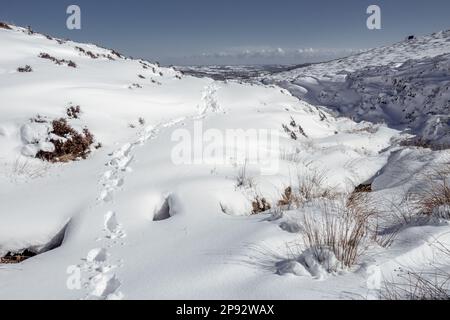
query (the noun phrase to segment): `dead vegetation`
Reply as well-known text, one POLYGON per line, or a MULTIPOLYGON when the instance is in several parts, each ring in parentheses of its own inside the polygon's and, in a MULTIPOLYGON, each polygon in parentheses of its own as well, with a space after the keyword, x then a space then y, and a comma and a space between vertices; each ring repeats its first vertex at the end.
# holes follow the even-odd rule
POLYGON ((52 56, 47 53, 40 53, 38 57, 40 58, 49 60, 53 62, 58 65, 65 65, 69 67, 75 68, 77 67, 76 63, 71 60, 59 59, 56 58, 52 56))
POLYGON ((306 134, 301 125, 296 123, 295 119, 292 117, 291 116, 291 120, 289 124, 290 125, 282 124, 282 127, 287 134, 294 140, 298 140, 299 136, 304 136, 302 137, 308 138, 307 134, 306 134))
POLYGON ((93 51, 83 49, 82 47, 76 46, 75 45, 75 49, 84 55, 90 57, 91 59, 106 58, 113 61, 115 60, 114 57, 109 54, 98 54, 91 52, 93 51))
MULTIPOLYGON (((38 115, 31 120, 32 122, 45 124, 49 123, 50 127, 48 131, 48 136, 45 141, 46 142, 51 143, 53 150, 47 149, 46 151, 40 150, 35 157, 42 160, 50 162, 67 162, 86 158, 91 151, 91 147, 95 140, 93 135, 87 127, 80 130, 75 130, 67 120, 75 120, 80 118, 81 113, 81 109, 79 105, 70 105, 66 110, 67 118, 61 118, 53 120, 38 115)), ((100 148, 102 144, 98 143, 94 148, 100 148)), ((35 144, 39 143, 37 140, 35 144)))
POLYGON ((236 188, 247 188, 249 189, 254 188, 255 185, 252 177, 249 176, 247 169, 247 167, 248 163, 247 158, 241 168, 239 168, 238 173, 235 178, 236 180, 236 188))
POLYGON ((66 111, 67 117, 70 119, 78 119, 80 115, 81 111, 81 109, 79 105, 75 105, 77 106, 69 106, 66 111))
POLYGON ((60 119, 52 121, 52 129, 50 133, 53 137, 49 140, 54 146, 54 151, 50 152, 40 150, 35 157, 50 162, 67 162, 79 159, 85 159, 90 152, 90 147, 94 142, 94 135, 86 128, 80 133, 71 127, 65 118, 60 118, 60 119))
POLYGON ((450 258, 450 250, 447 244, 442 242, 438 239, 430 243, 430 247, 435 251, 435 258, 427 264, 427 271, 404 270, 402 267, 397 270, 397 275, 396 279, 385 280, 381 289, 381 297, 386 300, 450 300, 450 273, 446 267, 450 258))
POLYGON ((306 248, 312 251, 319 262, 323 250, 331 250, 334 254, 337 260, 341 263, 341 267, 346 268, 350 267, 356 263, 359 256, 365 251, 367 242, 370 238, 370 234, 369 221, 375 212, 370 204, 369 199, 365 196, 359 196, 358 199, 354 198, 350 201, 346 199, 338 202, 334 201, 331 205, 324 205, 322 215, 305 214, 302 221, 301 226, 304 231, 302 235, 303 242, 306 248))
POLYGON ((23 252, 19 253, 10 253, 12 252, 7 253, 4 257, 0 257, 0 264, 17 264, 22 262, 30 258, 35 256, 36 254, 28 250, 24 250, 23 252))
POLYGON ((121 58, 124 56, 122 55, 118 52, 112 49, 110 50, 112 55, 116 56, 117 58, 121 58))
POLYGON ((31 67, 32 66, 27 65, 26 66, 17 68, 17 71, 22 73, 26 73, 31 72, 33 71, 31 67))
POLYGON ((139 84, 137 83, 133 83, 127 88, 132 89, 140 89, 143 87, 139 84))
POLYGON ((303 170, 302 172, 297 172, 297 183, 294 188, 292 184, 284 189, 281 193, 281 198, 278 202, 278 206, 289 208, 287 209, 297 208, 306 203, 316 199, 332 199, 336 198, 337 194, 332 188, 327 186, 326 181, 326 173, 314 168, 307 166, 307 170, 303 170))
POLYGON ((372 184, 368 183, 364 183, 366 184, 361 184, 355 187, 355 188, 349 197, 349 202, 351 202, 355 199, 357 199, 359 198, 361 193, 368 193, 372 192, 372 184))
POLYGON ((401 140, 399 144, 400 146, 409 147, 414 147, 426 149, 430 149, 434 151, 445 150, 450 149, 450 145, 442 143, 437 143, 431 140, 426 139, 421 137, 413 137, 413 138, 401 140))
POLYGON ((271 209, 271 205, 270 204, 264 197, 259 197, 261 196, 257 195, 252 203, 252 213, 253 215, 261 213, 266 212, 271 209))
POLYGON ((5 23, 0 21, 0 29, 2 29, 11 30, 12 29, 9 25, 5 23))
POLYGON ((441 167, 433 170, 425 176, 426 185, 420 190, 412 195, 413 200, 420 213, 427 216, 443 219, 450 219, 450 162, 441 167))
POLYGON ((381 290, 381 297, 386 300, 442 300, 446 301, 450 300, 450 275, 446 272, 439 270, 428 272, 403 271, 398 274, 396 280, 389 281, 385 281, 382 289, 381 290))
POLYGON ((301 204, 298 198, 293 191, 292 186, 288 186, 284 191, 281 196, 281 198, 277 203, 279 207, 287 207, 288 210, 292 208, 293 207, 297 207, 301 204))
POLYGON ((22 157, 17 157, 13 163, 11 169, 11 179, 15 180, 20 177, 26 178, 33 179, 45 176, 45 175, 49 168, 46 164, 39 163, 39 164, 31 162, 30 159, 22 157))

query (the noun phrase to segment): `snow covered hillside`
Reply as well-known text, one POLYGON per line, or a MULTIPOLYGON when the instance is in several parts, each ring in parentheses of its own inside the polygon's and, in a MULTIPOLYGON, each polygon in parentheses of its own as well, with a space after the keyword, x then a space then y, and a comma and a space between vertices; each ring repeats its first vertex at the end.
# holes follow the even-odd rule
POLYGON ((417 135, 422 139, 440 145, 450 145, 450 124, 449 120, 450 108, 450 30, 436 33, 430 36, 410 39, 390 46, 375 49, 356 55, 341 59, 275 74, 264 79, 266 83, 277 83, 295 95, 311 103, 326 106, 335 110, 340 114, 352 117, 357 121, 385 122, 391 127, 402 130, 411 128, 411 133, 417 135))
MULTIPOLYGON (((147 61, 127 58, 112 50, 53 38, 18 27, 0 24, 0 245, 0 299, 351 299, 382 298, 384 286, 400 273, 399 269, 433 272, 432 263, 439 262, 440 270, 449 271, 448 256, 442 248, 450 248, 449 205, 444 201, 432 201, 422 192, 426 186, 448 186, 449 152, 399 146, 402 133, 387 126, 335 116, 323 108, 298 99, 279 86, 191 77, 147 61), (331 227, 342 240, 334 243, 309 237, 317 227, 321 234, 331 227), (257 153, 247 153, 245 149, 256 145, 257 153), (183 138, 187 149, 180 148, 183 138)), ((439 69, 433 73, 435 86, 439 81, 439 69)))

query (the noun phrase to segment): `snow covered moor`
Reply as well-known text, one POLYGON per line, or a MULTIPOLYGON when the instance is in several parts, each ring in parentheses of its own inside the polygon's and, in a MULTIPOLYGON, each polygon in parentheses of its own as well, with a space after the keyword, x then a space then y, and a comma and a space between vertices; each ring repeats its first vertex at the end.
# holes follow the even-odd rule
POLYGON ((12 25, 0 23, 0 299, 448 299, 450 271, 450 98, 450 31, 443 31, 344 58, 244 80, 200 78, 144 60, 129 58, 113 50, 56 38, 12 25))

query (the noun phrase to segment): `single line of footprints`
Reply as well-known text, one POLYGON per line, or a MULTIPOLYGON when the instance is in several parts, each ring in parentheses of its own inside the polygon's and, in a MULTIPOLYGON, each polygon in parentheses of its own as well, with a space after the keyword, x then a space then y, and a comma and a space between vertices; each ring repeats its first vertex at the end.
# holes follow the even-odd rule
MULTIPOLYGON (((121 283, 114 270, 124 265, 121 259, 115 264, 110 263, 110 254, 108 250, 118 245, 124 245, 124 239, 126 235, 117 219, 117 214, 113 211, 108 211, 104 216, 103 237, 96 240, 106 242, 103 247, 92 249, 88 254, 81 266, 81 270, 85 275, 84 288, 89 291, 85 299, 94 300, 106 300, 123 299, 124 295, 120 291, 121 283)), ((159 132, 159 128, 166 128, 171 127, 185 120, 185 118, 179 118, 162 124, 154 128, 148 127, 140 133, 138 139, 132 143, 127 143, 111 154, 112 159, 106 164, 109 169, 105 172, 100 180, 102 187, 98 200, 99 204, 104 204, 113 202, 115 192, 123 186, 125 181, 125 174, 132 171, 130 164, 133 160, 132 150, 137 146, 142 146, 149 140, 156 138, 159 132)))
MULTIPOLYGON (((117 245, 124 245, 123 239, 127 236, 120 224, 114 211, 108 211, 104 216, 103 237, 96 240, 105 242, 104 247, 92 249, 88 254, 82 267, 82 271, 87 275, 84 286, 89 292, 85 298, 91 300, 112 300, 123 299, 124 295, 120 291, 121 283, 114 270, 124 265, 122 259, 115 264, 110 264, 110 254, 108 250, 117 245)), ((103 175, 100 181, 102 189, 98 198, 99 203, 111 203, 114 199, 114 193, 125 184, 125 173, 133 171, 129 165, 133 159, 131 152, 135 146, 144 144, 149 139, 156 136, 157 130, 151 128, 147 128, 134 143, 127 143, 111 154, 112 159, 106 164, 109 169, 103 175)))
MULTIPOLYGON (((116 264, 110 264, 110 254, 108 250, 118 245, 124 245, 124 239, 126 235, 117 219, 117 214, 113 211, 108 211, 104 216, 103 237, 96 240, 105 242, 104 246, 90 250, 80 267, 83 274, 86 274, 83 286, 89 291, 84 299, 95 300, 112 300, 123 299, 125 295, 119 290, 122 284, 114 271, 119 267, 123 267, 123 260, 118 260, 116 264)), ((155 127, 147 127, 140 133, 136 141, 131 143, 127 143, 110 155, 112 159, 106 164, 110 168, 103 175, 100 181, 102 188, 98 198, 99 205, 113 202, 115 192, 123 186, 125 182, 125 174, 133 171, 129 164, 133 161, 133 156, 131 153, 136 146, 142 146, 149 140, 155 139, 158 135, 160 129, 169 128, 185 121, 187 117, 181 117, 161 124, 155 127)), ((197 116, 193 116, 192 119, 202 119, 206 116, 206 112, 200 112, 197 116)), ((209 90, 205 96, 214 96, 217 89, 209 90)), ((209 100, 205 103, 212 104, 209 100)), ((212 97, 210 100, 216 101, 212 97)))

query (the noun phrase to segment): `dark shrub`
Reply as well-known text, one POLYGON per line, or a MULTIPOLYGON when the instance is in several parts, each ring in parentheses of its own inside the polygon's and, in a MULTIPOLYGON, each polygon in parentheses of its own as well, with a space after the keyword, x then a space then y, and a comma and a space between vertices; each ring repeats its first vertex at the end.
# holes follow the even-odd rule
POLYGON ((252 214, 256 214, 260 213, 265 212, 271 209, 271 205, 269 204, 265 198, 260 198, 258 195, 252 203, 252 214))
POLYGON ((7 24, 3 22, 0 22, 0 29, 4 29, 11 30, 11 27, 7 24))
POLYGON ((19 72, 23 72, 28 73, 26 72, 31 72, 33 71, 31 67, 32 66, 27 65, 24 67, 20 67, 16 70, 19 72))
POLYGON ((50 133, 61 138, 54 138, 49 141, 55 146, 55 150, 51 152, 40 151, 36 156, 37 158, 51 162, 67 162, 75 160, 79 158, 85 159, 90 152, 90 147, 94 141, 94 135, 86 128, 84 129, 82 134, 73 129, 64 118, 52 121, 52 130, 50 133))
POLYGON ((24 250, 23 252, 19 253, 10 253, 12 252, 7 253, 4 257, 0 257, 0 264, 15 264, 23 262, 23 261, 32 257, 36 255, 37 254, 29 250, 24 250))
POLYGON ((69 119, 78 119, 81 112, 81 109, 79 105, 75 106, 71 106, 67 108, 66 113, 69 119))
POLYGON ((77 67, 76 63, 70 60, 58 59, 46 53, 40 53, 39 56, 39 58, 46 59, 51 61, 58 65, 66 64, 67 66, 75 68, 77 67))

